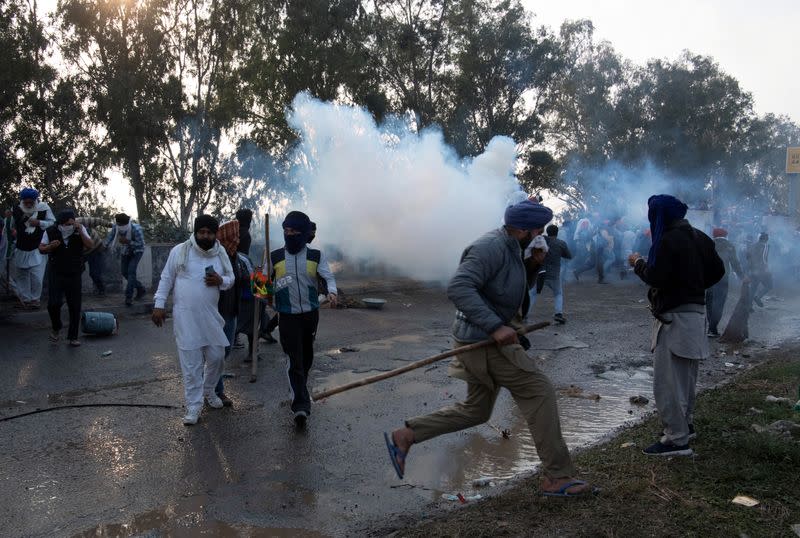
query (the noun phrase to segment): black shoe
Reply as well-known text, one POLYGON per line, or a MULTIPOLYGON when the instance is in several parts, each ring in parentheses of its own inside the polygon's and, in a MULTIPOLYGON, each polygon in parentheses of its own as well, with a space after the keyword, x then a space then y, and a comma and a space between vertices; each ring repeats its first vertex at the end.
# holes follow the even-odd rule
MULTIPOLYGON (((688 428, 689 430, 688 440, 692 440, 696 439, 697 435, 694 427, 693 424, 689 424, 688 428)), ((659 438, 666 434, 663 430, 659 432, 658 436, 659 438)))
POLYGON ((222 402, 224 407, 232 407, 233 405, 233 401, 229 398, 223 393, 224 394, 218 394, 218 396, 222 402))
POLYGON ((687 445, 680 446, 671 444, 664 444, 660 442, 657 442, 643 450, 643 454, 650 456, 663 456, 667 457, 674 456, 689 456, 693 455, 692 449, 687 445))
POLYGON ((143 288, 138 289, 135 296, 135 300, 139 300, 145 296, 146 294, 146 290, 143 286, 143 288))
POLYGON ((266 344, 274 344, 278 342, 271 334, 267 333, 260 334, 260 338, 264 340, 266 344))
POLYGON ((126 298, 125 301, 125 305, 128 306, 132 306, 133 304, 133 302, 131 298, 126 298))
POLYGON ((760 298, 754 298, 753 300, 757 306, 762 307, 763 309, 764 305, 760 298))
POLYGON ((567 320, 565 318, 562 313, 558 313, 554 315, 554 320, 560 324, 565 324, 567 320))
POLYGON ((711 338, 716 338, 720 336, 717 330, 709 330, 707 334, 708 337, 711 338))
POLYGON ((305 428, 309 417, 308 412, 301 410, 294 413, 294 420, 297 430, 301 430, 305 428))

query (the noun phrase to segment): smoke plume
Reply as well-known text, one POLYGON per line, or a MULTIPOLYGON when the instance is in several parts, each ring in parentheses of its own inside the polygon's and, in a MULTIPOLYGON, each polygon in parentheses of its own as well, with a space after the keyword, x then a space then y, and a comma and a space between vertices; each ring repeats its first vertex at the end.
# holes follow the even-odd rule
POLYGON ((484 153, 472 159, 461 160, 444 142, 440 131, 428 128, 417 134, 412 120, 393 118, 381 125, 376 124, 370 114, 360 108, 322 102, 300 93, 294 100, 287 117, 290 126, 299 133, 300 141, 296 151, 293 179, 300 184, 304 200, 294 202, 288 209, 304 208, 318 226, 318 237, 322 245, 336 246, 348 259, 377 261, 403 275, 422 280, 446 281, 452 274, 465 247, 480 235, 500 225, 508 199, 519 187, 515 177, 516 149, 514 141, 506 137, 495 137, 488 144, 484 153))

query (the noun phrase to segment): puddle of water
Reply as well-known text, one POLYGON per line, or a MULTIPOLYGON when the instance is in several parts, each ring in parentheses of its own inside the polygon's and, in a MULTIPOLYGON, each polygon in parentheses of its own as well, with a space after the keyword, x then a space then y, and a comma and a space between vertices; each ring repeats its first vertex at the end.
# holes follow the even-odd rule
POLYGON ((296 528, 269 528, 221 521, 207 518, 206 509, 208 498, 204 496, 184 499, 174 506, 170 505, 163 509, 152 510, 135 516, 128 521, 119 523, 103 523, 94 527, 73 535, 73 538, 116 537, 122 538, 141 535, 152 536, 167 536, 177 538, 203 536, 226 538, 248 537, 255 538, 287 538, 291 537, 308 538, 325 538, 324 534, 311 530, 296 528))
MULTIPOLYGON (((466 494, 486 493, 485 488, 476 489, 472 487, 473 480, 483 477, 491 477, 503 480, 534 470, 540 462, 526 423, 512 402, 511 407, 513 416, 503 421, 503 417, 495 416, 490 422, 496 430, 509 429, 511 434, 510 439, 504 439, 499 431, 484 427, 480 433, 467 433, 463 447, 457 451, 448 453, 444 460, 439 453, 423 462, 414 462, 425 466, 434 481, 431 490, 432 500, 439 501, 442 493, 462 492, 466 494)), ((562 433, 570 449, 598 442, 611 431, 628 422, 637 419, 652 408, 652 374, 646 367, 609 379, 597 379, 583 385, 584 393, 597 393, 602 397, 597 401, 560 395, 558 402, 562 433), (649 397, 651 403, 646 406, 638 406, 630 403, 629 398, 639 394, 649 397)))

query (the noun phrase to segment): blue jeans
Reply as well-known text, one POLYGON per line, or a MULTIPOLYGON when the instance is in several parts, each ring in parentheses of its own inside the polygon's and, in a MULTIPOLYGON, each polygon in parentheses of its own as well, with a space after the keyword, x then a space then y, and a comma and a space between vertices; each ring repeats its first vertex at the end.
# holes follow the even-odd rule
MULTIPOLYGON (((225 359, 229 356, 236 334, 237 322, 237 317, 234 317, 226 319, 223 328, 224 333, 228 339, 229 345, 225 347, 225 359)), ((215 393, 218 395, 224 394, 224 388, 223 375, 221 374, 215 389, 215 393)))
POLYGON ((123 277, 127 280, 127 284, 125 294, 126 300, 132 299, 134 290, 140 290, 144 292, 144 286, 137 279, 137 267, 144 253, 138 253, 121 255, 121 270, 123 277))
MULTIPOLYGON (((554 305, 555 313, 559 314, 563 313, 563 290, 561 278, 556 278, 552 279, 544 279, 544 286, 549 288, 553 292, 554 298, 554 305)), ((530 290, 530 308, 532 309, 535 303, 537 294, 536 291, 536 286, 530 290)))

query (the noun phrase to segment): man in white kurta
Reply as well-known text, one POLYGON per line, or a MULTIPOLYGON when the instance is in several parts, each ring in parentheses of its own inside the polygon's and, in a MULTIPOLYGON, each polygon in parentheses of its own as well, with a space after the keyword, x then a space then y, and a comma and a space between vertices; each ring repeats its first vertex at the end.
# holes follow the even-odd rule
POLYGON ((22 307, 35 309, 39 308, 43 280, 45 273, 47 257, 39 251, 38 247, 46 229, 55 224, 55 218, 52 211, 48 205, 40 200, 38 191, 32 188, 25 188, 20 193, 20 204, 12 210, 13 220, 16 233, 16 244, 12 259, 12 282, 22 307))
POLYGON ((160 327, 166 317, 165 306, 169 292, 174 291, 173 303, 174 330, 182 372, 187 410, 183 422, 188 425, 197 423, 203 404, 204 396, 212 408, 220 408, 224 405, 214 391, 221 374, 224 356, 224 348, 229 344, 223 329, 224 321, 218 310, 219 291, 231 288, 234 283, 234 276, 227 254, 216 239, 218 221, 211 216, 201 215, 195 221, 194 232, 189 240, 173 248, 165 265, 155 297, 153 322, 160 327))

